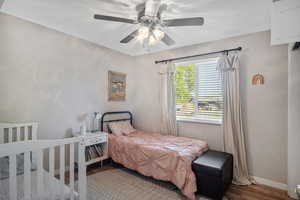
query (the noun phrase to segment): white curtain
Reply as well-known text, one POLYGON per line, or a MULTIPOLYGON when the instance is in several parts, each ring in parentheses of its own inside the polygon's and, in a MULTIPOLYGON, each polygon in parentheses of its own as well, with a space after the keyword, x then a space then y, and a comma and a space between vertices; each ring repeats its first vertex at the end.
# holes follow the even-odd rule
POLYGON ((218 65, 218 69, 221 74, 223 87, 224 107, 223 125, 224 147, 225 152, 233 154, 234 158, 234 178, 233 183, 241 185, 248 185, 252 183, 248 170, 247 163, 244 133, 241 108, 240 92, 239 73, 239 57, 236 53, 235 55, 228 55, 230 56, 223 55, 220 59, 218 65))
POLYGON ((175 67, 173 63, 169 62, 170 63, 161 65, 160 76, 160 89, 161 111, 161 133, 167 135, 171 135, 178 136, 177 126, 176 119, 176 100, 175 79, 175 67))

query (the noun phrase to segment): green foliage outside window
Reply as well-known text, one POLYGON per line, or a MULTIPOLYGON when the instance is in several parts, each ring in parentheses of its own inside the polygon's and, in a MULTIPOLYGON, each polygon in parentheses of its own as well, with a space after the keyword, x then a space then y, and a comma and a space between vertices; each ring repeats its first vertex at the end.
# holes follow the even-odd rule
POLYGON ((184 117, 188 117, 200 119, 210 119, 218 121, 221 121, 223 113, 223 99, 221 89, 221 83, 218 78, 218 74, 215 69, 216 61, 208 63, 184 64, 176 66, 175 80, 176 92, 176 110, 177 116, 184 117))
POLYGON ((193 102, 194 91, 195 93, 196 81, 196 68, 195 64, 190 64, 186 65, 178 65, 176 68, 176 74, 175 78, 176 86, 176 102, 179 103, 191 103, 192 100, 193 102))

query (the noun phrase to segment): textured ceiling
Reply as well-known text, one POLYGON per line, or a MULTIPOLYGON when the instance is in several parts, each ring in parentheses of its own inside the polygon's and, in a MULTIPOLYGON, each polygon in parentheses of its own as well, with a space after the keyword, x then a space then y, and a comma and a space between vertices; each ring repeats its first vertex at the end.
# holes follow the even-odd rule
POLYGON ((200 17, 205 17, 205 25, 201 27, 179 27, 165 28, 165 31, 176 41, 175 45, 168 47, 162 43, 149 47, 144 47, 137 41, 133 41, 128 44, 120 44, 119 41, 136 29, 139 25, 132 25, 115 22, 107 22, 93 19, 93 14, 104 14, 113 16, 124 17, 135 19, 136 15, 135 6, 145 0, 22 0, 5 0, 1 8, 1 0, 0 1, 0 8, 2 12, 19 17, 26 20, 66 33, 130 55, 140 55, 204 42, 216 40, 228 37, 235 36, 267 30, 270 28, 270 14, 271 0, 185 0, 161 0, 168 5, 168 10, 164 12, 163 18, 200 17))

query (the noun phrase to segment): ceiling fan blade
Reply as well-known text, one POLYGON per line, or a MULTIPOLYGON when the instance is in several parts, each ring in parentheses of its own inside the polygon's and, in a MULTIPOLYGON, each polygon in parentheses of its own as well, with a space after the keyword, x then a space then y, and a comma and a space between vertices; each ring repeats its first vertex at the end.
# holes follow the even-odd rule
POLYGON ((121 43, 127 43, 134 39, 138 33, 138 30, 137 30, 133 32, 126 37, 119 42, 121 43))
POLYGON ((178 19, 164 20, 164 24, 167 26, 171 27, 174 26, 200 26, 204 24, 204 18, 200 17, 195 17, 197 18, 186 18, 178 19))
POLYGON ((119 22, 127 23, 132 24, 136 24, 137 22, 135 20, 123 18, 115 17, 110 16, 102 15, 95 14, 94 17, 95 19, 102 20, 110 21, 119 22))
POLYGON ((161 19, 162 11, 163 13, 166 9, 167 11, 167 4, 161 4, 158 10, 157 16, 160 20, 161 19))
POLYGON ((175 44, 175 42, 169 35, 165 33, 165 34, 162 40, 161 41, 167 45, 170 46, 175 44))
POLYGON ((138 13, 138 19, 142 18, 141 17, 145 16, 145 14, 146 2, 139 4, 136 6, 136 10, 138 13))

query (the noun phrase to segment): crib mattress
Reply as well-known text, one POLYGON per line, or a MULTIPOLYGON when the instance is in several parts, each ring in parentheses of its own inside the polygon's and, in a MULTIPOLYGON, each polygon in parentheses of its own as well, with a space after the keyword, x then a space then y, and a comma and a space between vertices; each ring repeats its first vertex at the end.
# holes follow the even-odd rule
MULTIPOLYGON (((42 197, 37 197, 37 171, 32 171, 31 174, 31 182, 32 200, 46 200, 50 199, 50 197, 54 198, 56 200, 60 199, 60 184, 59 180, 54 177, 51 177, 48 172, 44 170, 43 172, 44 190, 42 193, 42 197), (51 191, 49 190, 51 183, 53 188, 51 191)), ((0 180, 0 200, 5 200, 9 199, 9 179, 4 179, 0 180)), ((24 200, 24 175, 18 175, 17 178, 17 199, 20 200, 24 200)), ((66 184, 64 187, 64 199, 69 199, 70 195, 70 189, 66 184)), ((76 192, 74 193, 75 197, 78 197, 78 194, 76 192)))

